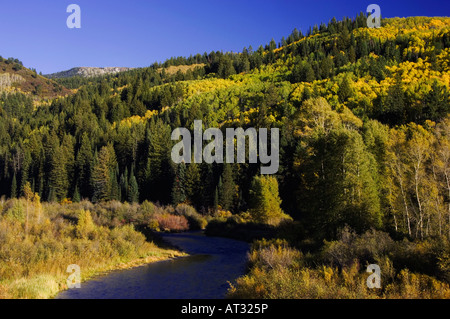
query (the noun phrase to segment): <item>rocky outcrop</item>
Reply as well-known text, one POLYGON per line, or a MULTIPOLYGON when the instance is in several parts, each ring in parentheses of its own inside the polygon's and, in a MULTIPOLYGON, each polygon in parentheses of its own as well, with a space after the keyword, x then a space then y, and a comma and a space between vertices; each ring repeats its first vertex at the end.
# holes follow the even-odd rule
POLYGON ((82 77, 87 77, 85 78, 99 76, 110 74, 127 71, 133 68, 121 67, 106 67, 102 68, 94 67, 77 67, 69 70, 45 75, 45 77, 54 79, 55 78, 60 78, 77 77, 75 76, 82 77))

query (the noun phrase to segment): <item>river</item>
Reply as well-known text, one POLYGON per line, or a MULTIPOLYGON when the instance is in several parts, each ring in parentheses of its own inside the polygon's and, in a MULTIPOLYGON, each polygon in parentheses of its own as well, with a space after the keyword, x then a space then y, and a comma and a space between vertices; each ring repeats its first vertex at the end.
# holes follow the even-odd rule
POLYGON ((247 243, 231 239, 218 237, 207 237, 201 232, 190 232, 177 234, 163 234, 162 236, 165 240, 178 247, 190 255, 190 256, 152 263, 131 269, 114 271, 102 276, 97 277, 81 284, 81 288, 75 288, 64 291, 57 295, 56 299, 223 299, 229 287, 228 281, 232 282, 237 278, 245 273, 246 254, 249 248, 247 243))

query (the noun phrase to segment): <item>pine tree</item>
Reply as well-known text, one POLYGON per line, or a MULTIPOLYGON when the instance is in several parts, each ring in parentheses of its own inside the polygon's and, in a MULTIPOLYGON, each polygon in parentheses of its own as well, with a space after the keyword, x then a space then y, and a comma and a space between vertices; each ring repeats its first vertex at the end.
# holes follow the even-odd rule
POLYGON ((118 176, 118 171, 119 169, 117 164, 116 167, 116 168, 110 170, 110 174, 111 192, 110 199, 112 200, 116 200, 120 201, 121 199, 121 189, 119 184, 117 174, 118 176))
POLYGON ((103 146, 94 161, 94 165, 92 173, 92 185, 94 192, 93 201, 107 201, 111 199, 111 195, 113 184, 112 185, 111 172, 114 167, 115 169, 116 163, 115 155, 113 152, 112 146, 103 146))
POLYGON ((147 158, 146 173, 148 184, 148 192, 145 197, 155 201, 159 201, 165 203, 171 202, 171 192, 169 191, 172 187, 173 176, 172 163, 170 156, 171 143, 167 143, 171 140, 171 132, 170 127, 159 119, 155 122, 152 118, 147 134, 148 152, 147 150, 148 157, 147 158))
POLYGON ((199 168, 196 163, 192 162, 188 166, 186 170, 185 186, 186 194, 187 199, 197 208, 200 208, 201 202, 201 177, 199 168))
POLYGON ((172 202, 175 206, 179 204, 179 203, 183 203, 186 199, 185 182, 185 174, 186 168, 184 162, 181 162, 183 163, 177 165, 176 170, 176 172, 173 184, 172 193, 172 202))
POLYGON ((128 201, 131 203, 138 203, 139 201, 139 189, 137 181, 134 175, 133 170, 131 170, 131 172, 129 182, 128 201))
POLYGON ((213 208, 215 213, 216 212, 218 211, 219 203, 219 198, 218 189, 216 186, 214 194, 213 208))
POLYGON ((120 179, 120 184, 121 190, 122 200, 128 200, 129 186, 128 168, 126 166, 125 171, 125 172, 121 174, 120 179))
POLYGON ((12 179, 11 188, 11 198, 17 198, 17 187, 16 176, 15 171, 12 179))
POLYGON ((406 120, 405 108, 406 106, 406 98, 405 93, 402 86, 402 82, 401 73, 396 74, 394 83, 389 87, 387 96, 384 100, 384 106, 380 117, 381 121, 393 125, 405 124, 406 120))
POLYGON ((219 205, 225 210, 233 210, 233 204, 235 197, 235 185, 233 177, 233 172, 232 168, 230 164, 224 164, 223 172, 221 178, 221 183, 219 183, 219 205))
POLYGON ((79 189, 81 197, 91 197, 92 195, 90 180, 91 176, 91 164, 93 160, 94 156, 92 150, 92 146, 89 137, 87 133, 83 133, 81 141, 81 145, 76 158, 76 170, 78 178, 80 189, 79 189))
POLYGON ((51 161, 51 169, 49 178, 50 188, 53 189, 54 195, 56 201, 66 198, 68 191, 69 182, 66 167, 66 161, 62 147, 58 146, 54 150, 53 155, 51 161))
POLYGON ((345 76, 339 87, 338 92, 339 101, 342 103, 347 102, 350 97, 351 97, 353 93, 349 78, 347 77, 349 76, 345 76))
POLYGON ((80 192, 79 191, 78 184, 76 184, 73 196, 72 197, 72 201, 75 203, 79 203, 81 200, 80 192))

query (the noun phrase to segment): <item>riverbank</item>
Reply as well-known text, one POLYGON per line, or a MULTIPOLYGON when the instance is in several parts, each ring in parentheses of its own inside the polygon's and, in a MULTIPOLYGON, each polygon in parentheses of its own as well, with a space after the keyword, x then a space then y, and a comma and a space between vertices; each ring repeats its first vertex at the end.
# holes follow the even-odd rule
POLYGON ((67 279, 72 273, 67 273, 68 265, 76 265, 80 270, 81 282, 112 270, 124 269, 184 255, 175 248, 157 244, 148 234, 144 235, 132 223, 116 223, 115 216, 119 209, 126 211, 132 209, 131 205, 116 203, 102 203, 94 205, 88 201, 74 204, 42 203, 37 199, 13 199, 0 203, 0 299, 42 299, 51 298, 67 288, 67 279))
MULTIPOLYGON (((60 293, 68 289, 66 280, 71 273, 65 273, 65 269, 59 269, 55 272, 38 274, 28 277, 24 277, 17 279, 4 280, 0 281, 0 299, 52 299, 60 293)), ((82 284, 90 280, 106 276, 113 271, 130 269, 149 264, 181 257, 187 256, 187 253, 172 249, 165 249, 157 247, 153 247, 146 256, 140 258, 127 260, 106 260, 101 264, 94 265, 88 268, 81 268, 81 280, 82 284)))

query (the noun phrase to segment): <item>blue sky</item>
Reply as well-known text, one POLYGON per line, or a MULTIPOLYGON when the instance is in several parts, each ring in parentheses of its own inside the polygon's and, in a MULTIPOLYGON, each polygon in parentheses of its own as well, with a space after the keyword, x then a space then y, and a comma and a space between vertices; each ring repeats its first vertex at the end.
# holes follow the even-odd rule
POLYGON ((328 0, 279 0, 275 1, 233 0, 226 1, 210 0, 166 0, 162 1, 144 0, 67 0, 0 0, 0 56, 20 58, 26 67, 33 67, 45 74, 64 70, 79 66, 96 66, 101 67, 112 66, 145 67, 156 61, 163 61, 172 56, 188 56, 192 54, 214 51, 240 51, 251 44, 255 50, 261 44, 266 44, 273 38, 278 42, 282 36, 288 36, 295 27, 305 32, 312 25, 327 22, 333 17, 339 19, 345 16, 354 17, 372 3, 380 4, 382 17, 431 16, 450 16, 450 4, 448 0, 408 1, 391 0, 387 1, 376 0, 364 1, 350 0, 346 1, 328 0), (69 15, 66 11, 67 6, 73 3, 81 7, 81 29, 69 29, 65 24, 69 15))

